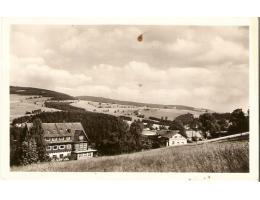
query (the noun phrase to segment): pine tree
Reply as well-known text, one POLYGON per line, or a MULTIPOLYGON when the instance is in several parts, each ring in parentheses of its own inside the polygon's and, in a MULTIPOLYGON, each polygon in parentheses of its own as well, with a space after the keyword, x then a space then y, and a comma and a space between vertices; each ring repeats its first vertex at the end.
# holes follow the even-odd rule
POLYGON ((28 140, 30 141, 26 141, 22 142, 22 145, 21 145, 19 161, 18 161, 20 165, 26 165, 30 164, 35 163, 38 161, 38 156, 36 148, 36 142, 32 139, 28 140))
POLYGON ((37 146, 36 142, 34 138, 32 138, 29 142, 29 152, 28 152, 30 160, 31 163, 35 163, 38 162, 39 156, 38 158, 37 146))
POLYGON ((46 147, 44 139, 44 131, 42 127, 42 123, 40 119, 36 119, 33 121, 33 125, 30 130, 32 137, 35 138, 36 144, 37 148, 36 146, 38 156, 38 160, 41 162, 48 161, 48 155, 46 151, 46 147))

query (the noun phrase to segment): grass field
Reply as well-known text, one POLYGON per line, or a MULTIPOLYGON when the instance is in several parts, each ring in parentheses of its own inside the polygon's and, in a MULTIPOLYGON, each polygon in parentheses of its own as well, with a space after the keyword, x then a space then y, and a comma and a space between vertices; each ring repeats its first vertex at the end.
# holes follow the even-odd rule
POLYGON ((155 117, 160 119, 161 117, 165 118, 166 116, 168 120, 173 120, 177 117, 184 114, 190 113, 194 115, 194 117, 198 117, 199 115, 203 113, 203 112, 194 111, 190 110, 178 109, 171 108, 167 109, 159 108, 153 108, 149 109, 144 109, 139 112, 144 115, 147 118, 151 117, 155 117))
POLYGON ((249 155, 248 140, 239 140, 237 141, 229 141, 208 143, 197 145, 192 145, 173 147, 169 147, 136 153, 114 156, 99 157, 86 160, 60 162, 54 162, 29 165, 31 166, 15 167, 11 168, 12 171, 41 171, 72 172, 249 172, 249 155))
POLYGON ((129 105, 125 105, 106 103, 93 102, 91 101, 79 100, 74 102, 70 105, 77 107, 82 108, 88 111, 92 111, 96 112, 105 113, 117 116, 123 115, 135 118, 134 110, 139 110, 140 114, 143 114, 147 119, 150 117, 155 117, 160 119, 162 117, 167 117, 169 121, 170 120, 174 120, 176 117, 180 115, 189 113, 194 114, 195 117, 197 117, 204 112, 190 110, 171 108, 152 108, 140 107, 129 105))
POLYGON ((15 118, 19 117, 24 116, 27 111, 32 112, 30 111, 40 109, 43 111, 48 112, 46 111, 50 112, 59 111, 56 109, 51 108, 47 108, 44 106, 44 102, 50 98, 46 97, 39 97, 35 95, 27 96, 26 95, 10 94, 10 121, 11 121, 15 118))

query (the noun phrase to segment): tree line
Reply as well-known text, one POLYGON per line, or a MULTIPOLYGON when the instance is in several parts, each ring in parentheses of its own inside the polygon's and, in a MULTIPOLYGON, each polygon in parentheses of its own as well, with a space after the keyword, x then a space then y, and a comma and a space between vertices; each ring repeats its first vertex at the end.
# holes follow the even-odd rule
POLYGON ((170 125, 169 129, 174 130, 180 130, 180 133, 185 136, 185 125, 194 130, 198 130, 202 133, 204 138, 214 138, 226 135, 230 135, 238 133, 247 132, 249 131, 249 110, 246 116, 242 109, 236 109, 230 113, 205 113, 201 114, 198 118, 194 117, 193 114, 188 113, 188 114, 181 115, 175 118, 175 119, 170 125))
MULTIPOLYGON (((21 128, 13 126, 10 127, 10 155, 11 165, 25 165, 37 162, 49 161, 45 149, 45 144, 43 138, 43 131, 41 127, 41 123, 47 123, 76 122, 81 122, 82 125, 90 141, 90 145, 94 148, 98 150, 99 155, 113 155, 127 153, 156 148, 164 146, 165 142, 162 137, 160 140, 157 136, 143 136, 142 133, 144 126, 140 120, 133 122, 130 126, 123 120, 124 118, 101 113, 96 113, 84 111, 78 111, 45 112, 31 116, 24 116, 13 120, 13 124, 26 122, 33 123, 32 130, 28 132, 26 126, 25 128, 21 128)), ((200 130, 205 138, 213 137, 218 137, 225 132, 225 134, 232 134, 249 131, 249 111, 247 116, 241 109, 237 109, 230 113, 203 113, 197 118, 189 113, 178 117, 172 121, 164 119, 161 119, 164 124, 169 126, 169 130, 180 130, 180 133, 185 136, 185 126, 189 126, 191 129, 200 130)))
POLYGON ((49 158, 46 152, 46 149, 43 134, 43 130, 41 126, 41 122, 39 119, 35 119, 31 128, 29 132, 27 126, 23 128, 22 128, 11 126, 10 131, 10 164, 13 165, 26 165, 39 162, 49 161, 49 158))

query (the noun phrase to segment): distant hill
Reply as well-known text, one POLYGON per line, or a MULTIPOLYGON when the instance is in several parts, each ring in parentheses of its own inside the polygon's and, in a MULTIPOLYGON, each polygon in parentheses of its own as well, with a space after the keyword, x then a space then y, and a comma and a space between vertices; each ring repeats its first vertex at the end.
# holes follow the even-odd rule
POLYGON ((183 110, 201 111, 202 112, 209 111, 209 110, 201 108, 195 108, 190 106, 178 105, 165 105, 159 104, 143 103, 130 101, 126 101, 111 99, 102 97, 84 96, 77 96, 78 99, 82 100, 99 102, 106 103, 118 104, 123 105, 129 105, 141 107, 145 107, 145 106, 153 108, 157 108, 174 109, 172 108, 183 110))
POLYGON ((54 91, 44 89, 29 87, 11 86, 10 87, 10 94, 28 95, 37 95, 45 97, 51 97, 52 100, 72 100, 76 99, 75 97, 62 93, 54 91))
POLYGON ((51 97, 52 100, 73 100, 77 99, 82 100, 99 102, 106 103, 116 104, 125 105, 129 105, 141 107, 145 107, 145 106, 153 108, 175 109, 184 110, 189 110, 193 111, 204 112, 209 111, 209 110, 201 108, 197 108, 189 106, 181 105, 167 105, 159 104, 145 103, 129 101, 124 101, 101 97, 87 96, 80 96, 74 97, 67 94, 62 93, 50 90, 38 88, 29 87, 11 86, 10 87, 10 94, 29 95, 37 95, 45 97, 51 97))

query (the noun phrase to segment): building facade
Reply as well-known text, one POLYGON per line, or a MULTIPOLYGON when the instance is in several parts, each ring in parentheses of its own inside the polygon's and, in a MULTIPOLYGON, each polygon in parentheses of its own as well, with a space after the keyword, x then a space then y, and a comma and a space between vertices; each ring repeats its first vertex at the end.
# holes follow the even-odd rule
POLYGON ((203 139, 201 131, 191 129, 187 129, 186 132, 187 139, 189 142, 202 140, 203 139))
MULTIPOLYGON (((68 160, 73 159, 77 160, 86 159, 94 156, 97 151, 89 147, 89 140, 83 128, 81 123, 77 122, 75 123, 42 123, 42 127, 44 132, 44 139, 46 146, 46 151, 52 160, 68 160)), ((27 128, 28 126, 29 130, 32 124, 27 124, 27 128)))
POLYGON ((185 137, 178 133, 177 133, 173 135, 169 138, 168 146, 182 145, 187 144, 187 139, 185 137))
POLYGON ((159 135, 163 138, 164 138, 166 142, 166 146, 170 146, 183 145, 187 144, 187 138, 186 138, 180 134, 179 135, 179 130, 168 130, 164 131, 159 131, 158 134, 159 135))

